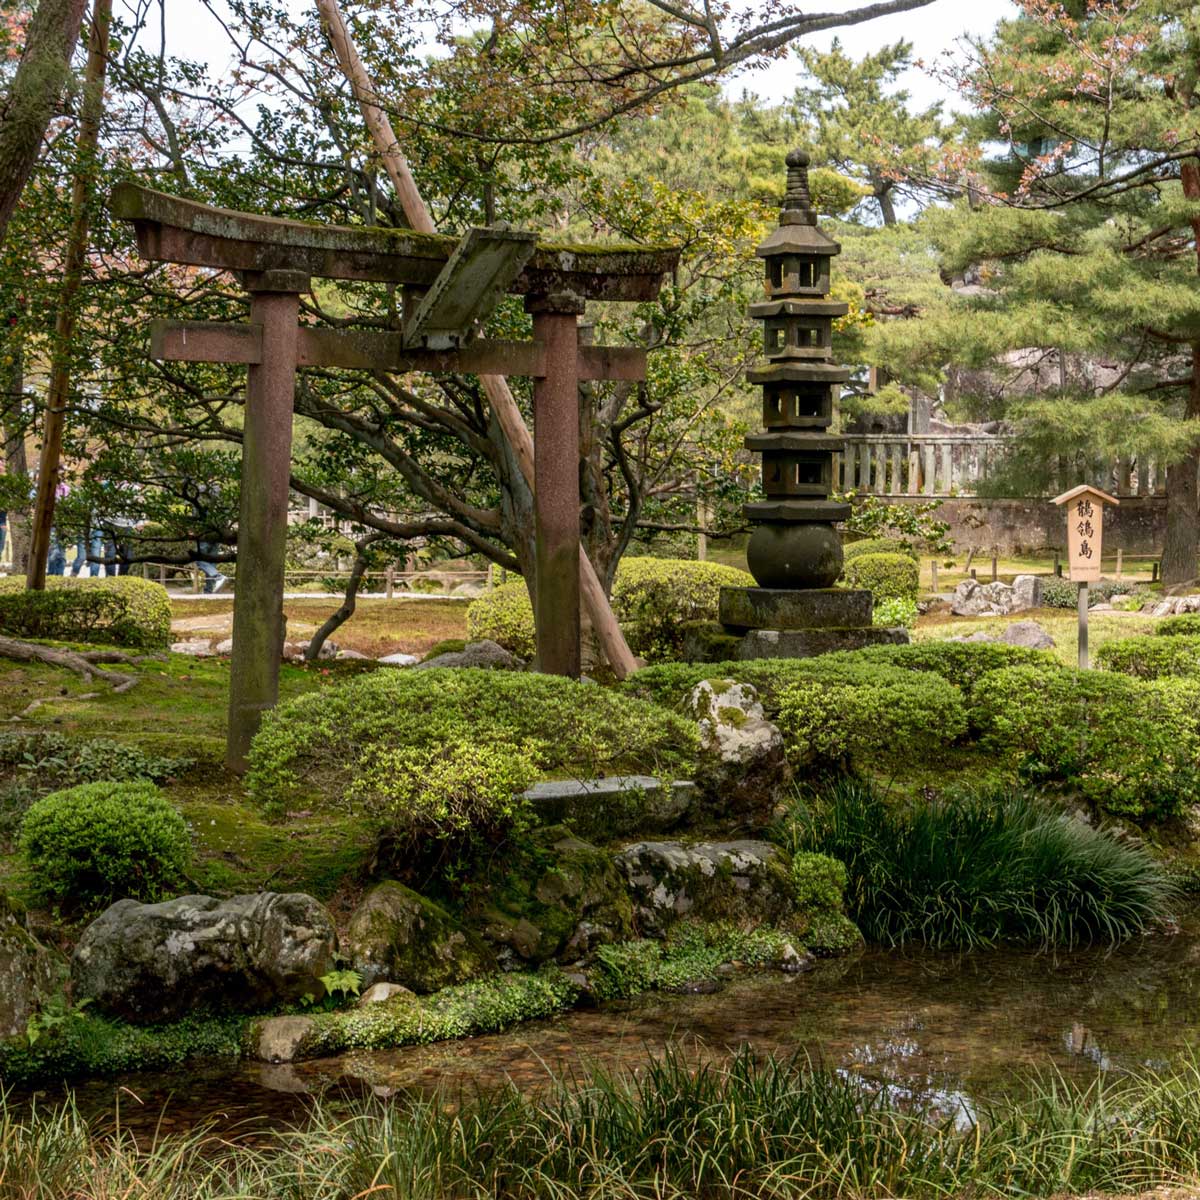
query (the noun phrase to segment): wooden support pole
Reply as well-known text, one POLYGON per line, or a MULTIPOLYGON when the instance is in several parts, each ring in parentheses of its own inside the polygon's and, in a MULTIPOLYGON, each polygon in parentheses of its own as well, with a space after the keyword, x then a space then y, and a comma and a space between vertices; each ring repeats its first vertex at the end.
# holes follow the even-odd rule
POLYGON ((226 764, 235 773, 245 772, 250 743, 265 711, 277 703, 279 670, 284 634, 283 599, 299 304, 299 295, 308 289, 309 279, 295 272, 271 271, 245 281, 252 294, 251 321, 262 326, 263 362, 249 368, 244 422, 241 484, 226 764))
POLYGON ((998 578, 998 555, 994 552, 991 557, 991 582, 997 582, 998 578))
POLYGON ((1116 574, 1116 579, 1119 580, 1122 578, 1123 570, 1123 550, 1119 548, 1117 551, 1116 574))
POLYGON ((931 568, 931 591, 936 594, 938 590, 938 565, 936 559, 932 559, 930 564, 931 568))
POLYGON ((546 349, 547 375, 534 381, 533 394, 535 447, 536 596, 537 665, 540 672, 578 677, 581 670, 579 433, 577 355, 578 319, 584 305, 574 297, 531 298, 527 305, 533 313, 534 338, 546 349))
POLYGON ((1078 665, 1080 670, 1089 670, 1088 622, 1089 600, 1089 591, 1087 582, 1080 583, 1078 598, 1078 665))

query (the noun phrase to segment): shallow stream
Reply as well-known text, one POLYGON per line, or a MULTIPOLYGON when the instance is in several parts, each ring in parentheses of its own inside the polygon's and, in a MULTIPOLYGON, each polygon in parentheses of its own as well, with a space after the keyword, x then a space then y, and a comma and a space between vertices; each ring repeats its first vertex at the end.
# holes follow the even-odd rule
POLYGON ((83 1082, 74 1091, 83 1110, 111 1116, 117 1100, 123 1124, 137 1132, 185 1129, 205 1121, 228 1133, 260 1121, 286 1121, 302 1115, 312 1096, 402 1096, 411 1089, 496 1087, 507 1081, 533 1089, 552 1075, 595 1065, 632 1068, 673 1042, 705 1056, 723 1056, 747 1045, 762 1055, 804 1053, 831 1066, 918 1092, 961 1098, 965 1105, 1013 1089, 1036 1070, 1088 1082, 1099 1068, 1114 1071, 1167 1064, 1200 1049, 1200 919, 1192 918, 1178 936, 1143 939, 1114 951, 1090 950, 1041 955, 1006 950, 963 955, 872 951, 850 963, 829 963, 798 977, 776 974, 736 977, 718 994, 656 995, 597 1011, 574 1012, 503 1034, 393 1051, 366 1052, 284 1066, 250 1063, 83 1082))

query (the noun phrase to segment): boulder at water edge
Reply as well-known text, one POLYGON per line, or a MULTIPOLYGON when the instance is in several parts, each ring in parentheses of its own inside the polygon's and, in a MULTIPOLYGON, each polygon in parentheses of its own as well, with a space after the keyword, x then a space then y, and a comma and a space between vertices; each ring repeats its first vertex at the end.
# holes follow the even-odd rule
POLYGON ((351 917, 344 949, 368 986, 382 980, 425 994, 495 970, 495 956, 477 936, 461 927, 442 907, 395 881, 385 881, 372 888, 351 917))
POLYGON ((196 1010, 248 1011, 323 995, 320 978, 333 968, 337 934, 327 910, 309 895, 262 892, 220 900, 205 896, 187 896, 152 905, 128 899, 114 904, 86 929, 71 960, 75 996, 92 999, 98 1009, 131 1021, 146 1023, 176 1019, 196 1010))
POLYGON ((770 843, 751 839, 718 843, 640 842, 622 849, 614 861, 626 881, 633 900, 635 920, 641 936, 664 937, 672 924, 685 917, 706 922, 731 922, 745 927, 763 925, 785 928, 796 915, 795 894, 788 857, 770 843))
POLYGON ((576 836, 567 826, 560 825, 540 829, 533 837, 533 844, 489 878, 472 904, 470 916, 488 942, 495 946, 503 966, 549 961, 576 962, 588 956, 600 945, 627 940, 634 936, 632 908, 623 877, 617 871, 608 852, 576 836))
POLYGON ((766 718, 754 686, 727 679, 700 681, 689 696, 692 713, 698 722, 702 752, 697 778, 701 796, 700 808, 722 823, 722 832, 757 831, 767 827, 790 779, 781 731, 766 718))
POLYGON ((59 992, 66 973, 65 963, 52 951, 39 943, 25 928, 23 909, 0 892, 0 1040, 25 1035, 29 1020, 48 999, 59 992))

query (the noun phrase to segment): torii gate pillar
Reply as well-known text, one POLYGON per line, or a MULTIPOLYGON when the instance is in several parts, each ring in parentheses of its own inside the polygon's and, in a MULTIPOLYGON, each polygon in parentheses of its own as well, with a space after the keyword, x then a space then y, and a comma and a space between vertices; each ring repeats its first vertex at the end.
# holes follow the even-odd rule
POLYGON ((583 300, 571 292, 527 298, 526 307, 533 316, 533 339, 545 349, 545 370, 533 383, 536 564, 536 656, 538 671, 578 678, 581 672, 580 578, 579 572, 580 540, 578 317, 586 310, 583 300))
POLYGON ((279 667, 284 638, 283 596, 300 295, 310 289, 309 276, 298 271, 274 270, 245 275, 243 283, 251 294, 250 323, 261 327, 261 361, 249 366, 244 422, 237 551, 238 577, 235 591, 226 766, 240 774, 247 770, 249 746, 265 712, 277 704, 279 667))

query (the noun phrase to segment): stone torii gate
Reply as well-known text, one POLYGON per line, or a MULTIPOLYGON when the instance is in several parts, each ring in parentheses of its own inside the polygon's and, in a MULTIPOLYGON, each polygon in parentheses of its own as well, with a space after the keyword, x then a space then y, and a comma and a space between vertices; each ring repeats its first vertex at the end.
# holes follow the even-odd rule
POLYGON ((245 771, 249 745, 265 711, 277 703, 295 377, 298 366, 532 376, 533 380, 538 667, 543 672, 578 676, 580 669, 579 513, 579 381, 645 379, 644 350, 579 344, 578 321, 587 300, 642 301, 654 299, 679 255, 674 249, 539 244, 532 233, 499 228, 472 229, 461 239, 406 230, 318 225, 220 209, 124 183, 112 193, 112 212, 134 224, 141 255, 148 260, 236 271, 251 299, 249 324, 158 321, 151 328, 152 356, 166 360, 247 365, 227 754, 230 770, 245 771), (299 302, 314 277, 400 284, 406 299, 402 329, 395 334, 300 325, 299 302), (523 295, 535 329, 532 343, 475 339, 475 331, 506 292, 523 295))

